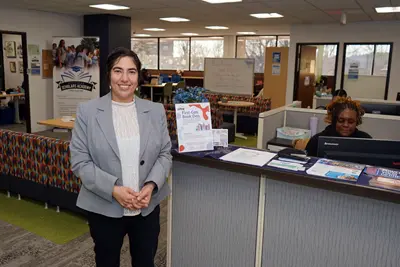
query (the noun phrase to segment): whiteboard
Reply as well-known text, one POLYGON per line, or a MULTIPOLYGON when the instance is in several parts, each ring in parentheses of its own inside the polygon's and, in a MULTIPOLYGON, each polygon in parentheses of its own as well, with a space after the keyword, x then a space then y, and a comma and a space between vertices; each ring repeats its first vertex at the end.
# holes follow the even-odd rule
POLYGON ((220 58, 205 58, 204 69, 204 88, 211 91, 229 94, 242 94, 251 95, 253 94, 254 74, 254 59, 220 58))

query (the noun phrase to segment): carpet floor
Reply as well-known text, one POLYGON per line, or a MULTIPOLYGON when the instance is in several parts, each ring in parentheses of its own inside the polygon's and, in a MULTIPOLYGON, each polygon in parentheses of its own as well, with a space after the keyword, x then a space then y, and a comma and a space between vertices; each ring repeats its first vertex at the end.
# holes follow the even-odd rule
MULTIPOLYGON (((14 225, 5 221, 0 217, 0 266, 5 267, 16 267, 18 266, 25 267, 90 267, 95 266, 94 255, 93 249, 94 245, 89 233, 88 232, 64 244, 57 244, 43 237, 33 233, 25 229, 14 225)), ((160 223, 161 229, 157 254, 155 261, 157 267, 166 267, 167 237, 167 202, 166 200, 161 203, 160 223)), ((129 247, 129 242, 126 236, 121 252, 121 267, 126 267, 131 266, 129 247)))

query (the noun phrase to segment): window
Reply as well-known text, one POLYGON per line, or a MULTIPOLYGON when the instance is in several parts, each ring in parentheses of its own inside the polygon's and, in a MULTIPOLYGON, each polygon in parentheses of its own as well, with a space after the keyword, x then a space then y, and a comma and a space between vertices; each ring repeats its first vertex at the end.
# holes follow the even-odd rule
POLYGON ((278 36, 278 42, 277 46, 280 47, 290 47, 290 36, 278 36))
POLYGON ((345 73, 349 73, 350 66, 354 66, 355 63, 358 67, 358 74, 361 75, 372 75, 372 70, 374 54, 374 45, 347 45, 346 48, 346 56, 345 73))
POLYGON ((390 60, 393 43, 351 43, 349 44, 345 44, 345 55, 343 65, 342 79, 341 86, 354 98, 387 99, 388 95, 389 83, 390 60))
MULTIPOLYGON (((337 52, 338 46, 336 45, 324 45, 320 48, 324 50, 322 52, 321 50, 322 56, 322 70, 321 75, 326 76, 335 76, 335 71, 337 56, 337 52)), ((319 46, 317 50, 317 55, 319 55, 319 48, 320 50, 319 46)))
POLYGON ((265 49, 267 47, 277 47, 275 46, 283 47, 288 47, 290 44, 290 36, 238 36, 237 39, 237 51, 236 49, 237 58, 255 58, 255 66, 254 73, 264 73, 265 49))
POLYGON ((137 53, 138 56, 142 63, 143 67, 143 68, 150 69, 158 69, 158 39, 156 38, 132 38, 131 44, 132 46, 132 50, 137 53))
POLYGON ((160 38, 160 70, 174 70, 178 69, 185 70, 189 70, 189 38, 160 38))
POLYGON ((224 53, 224 41, 223 37, 207 37, 209 38, 201 37, 197 37, 195 38, 191 38, 191 47, 190 70, 199 71, 204 71, 204 58, 222 58, 224 53))
POLYGON ((378 76, 387 76, 389 62, 390 50, 391 49, 390 45, 376 45, 375 58, 374 62, 373 75, 378 76))

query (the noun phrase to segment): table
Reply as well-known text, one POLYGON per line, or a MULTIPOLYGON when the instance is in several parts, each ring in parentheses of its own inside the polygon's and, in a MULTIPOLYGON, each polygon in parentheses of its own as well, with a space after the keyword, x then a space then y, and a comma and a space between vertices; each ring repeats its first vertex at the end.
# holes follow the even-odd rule
POLYGON ((17 124, 21 124, 19 113, 19 101, 20 97, 24 97, 26 95, 23 93, 14 93, 16 94, 12 94, 0 95, 0 98, 3 98, 10 97, 14 99, 15 115, 14 122, 17 124))
MULTIPOLYGON (((166 84, 167 83, 163 83, 161 84, 154 84, 156 85, 150 84, 144 84, 140 86, 143 87, 150 87, 151 89, 151 101, 153 101, 153 88, 164 88, 166 84)), ((176 87, 177 85, 177 83, 172 83, 173 87, 176 87)))
POLYGON ((46 120, 40 121, 38 121, 37 124, 48 126, 52 126, 53 127, 66 129, 71 130, 74 128, 74 121, 71 121, 65 122, 60 118, 55 118, 53 119, 46 120))
POLYGON ((219 101, 218 104, 222 106, 233 107, 234 109, 234 115, 235 133, 235 137, 241 138, 244 139, 248 139, 243 134, 239 133, 237 133, 237 110, 239 109, 237 108, 254 106, 254 103, 252 102, 240 101, 229 101, 225 103, 221 101, 219 101))

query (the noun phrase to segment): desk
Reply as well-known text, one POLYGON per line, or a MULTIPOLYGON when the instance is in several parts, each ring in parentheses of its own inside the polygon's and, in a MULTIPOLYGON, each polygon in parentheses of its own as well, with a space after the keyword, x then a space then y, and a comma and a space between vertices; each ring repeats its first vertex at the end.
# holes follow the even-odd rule
POLYGON ((74 126, 74 121, 65 122, 60 118, 56 118, 54 119, 45 120, 41 121, 38 121, 37 124, 49 126, 57 128, 67 129, 72 130, 74 126))
POLYGON ((250 102, 240 101, 229 101, 225 103, 221 101, 219 101, 218 104, 222 106, 233 107, 234 109, 234 115, 235 133, 235 137, 236 137, 244 139, 248 139, 243 134, 237 133, 237 112, 238 108, 243 107, 247 107, 254 106, 254 103, 250 102))
POLYGON ((23 93, 15 93, 17 94, 12 94, 0 95, 0 98, 4 98, 9 97, 13 98, 14 102, 15 111, 14 122, 17 124, 21 124, 19 112, 19 101, 20 97, 24 97, 26 95, 23 93))
POLYGON ((167 265, 172 267, 185 266, 197 267, 208 266, 229 267, 234 266, 265 267, 269 266, 324 267, 356 267, 397 266, 399 261, 400 219, 400 192, 378 189, 361 184, 356 184, 331 180, 309 175, 304 172, 288 171, 270 167, 259 167, 225 162, 212 157, 210 152, 189 153, 181 154, 173 151, 173 163, 172 174, 169 180, 173 194, 169 199, 168 212, 169 231, 167 265))
MULTIPOLYGON (((163 83, 161 84, 155 84, 157 85, 149 84, 144 84, 140 86, 143 87, 151 88, 151 101, 153 101, 153 88, 164 88, 166 84, 167 83, 163 83)), ((177 85, 177 83, 172 83, 173 87, 176 87, 177 85)))

